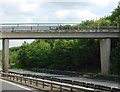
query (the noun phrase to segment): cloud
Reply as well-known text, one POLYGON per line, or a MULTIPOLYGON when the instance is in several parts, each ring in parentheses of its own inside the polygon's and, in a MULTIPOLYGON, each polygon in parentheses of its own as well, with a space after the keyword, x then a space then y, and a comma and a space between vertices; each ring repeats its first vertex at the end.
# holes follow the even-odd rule
MULTIPOLYGON (((118 1, 120 0, 0 0, 0 23, 14 23, 18 22, 19 23, 23 22, 26 23, 31 22, 31 23, 35 22, 39 23, 37 22, 79 22, 83 20, 91 19, 95 19, 107 15, 118 5, 118 1)), ((17 45, 17 42, 20 46, 19 42, 12 41, 10 44, 10 46, 17 45)))
POLYGON ((93 0, 58 0, 0 0, 0 22, 35 22, 70 22, 79 22, 80 20, 96 18, 104 16, 112 11, 113 7, 117 6, 117 4, 119 0, 113 1, 115 0, 97 0, 99 1, 93 0))
POLYGON ((101 0, 96 0, 98 1, 94 0, 88 0, 88 2, 92 3, 97 6, 101 6, 102 7, 110 5, 112 3, 116 3, 120 0, 114 0, 116 1, 112 0, 103 0, 105 1, 101 0))
POLYGON ((96 0, 98 1, 94 0, 89 0, 87 1, 95 5, 100 6, 106 6, 110 4, 112 0, 103 0, 105 1, 101 0, 96 0))
POLYGON ((93 19, 100 18, 100 16, 95 14, 88 10, 59 10, 55 12, 56 16, 59 18, 64 20, 66 17, 70 20, 73 19, 77 19, 78 21, 82 20, 93 19), (87 16, 86 17, 86 15, 87 15, 87 16))
POLYGON ((25 39, 21 40, 9 40, 9 47, 13 47, 15 44, 15 46, 19 46, 23 44, 21 43, 24 43, 25 40, 27 43, 30 43, 35 40, 31 39, 28 40, 27 38, 27 40, 25 39))
POLYGON ((22 2, 20 5, 20 9, 21 11, 26 13, 27 12, 31 12, 32 13, 38 10, 39 9, 39 5, 42 3, 32 2, 33 3, 22 2))
POLYGON ((83 19, 81 20, 93 19, 100 18, 100 16, 91 12, 92 11, 86 10, 82 11, 78 10, 73 11, 75 12, 75 13, 78 17, 79 18, 83 19))
POLYGON ((56 16, 60 18, 62 18, 67 17, 70 13, 70 11, 68 10, 59 10, 55 12, 56 16))
POLYGON ((33 0, 12 0, 8 1, 4 0, 1 0, 0 3, 0 22, 33 22, 32 17, 36 15, 37 16, 38 16, 37 13, 40 12, 40 5, 43 3, 38 0, 34 0, 34 3, 33 0))
POLYGON ((110 5, 112 3, 116 3, 120 0, 44 0, 44 2, 49 2, 58 3, 62 3, 60 2, 64 3, 68 2, 75 3, 73 2, 80 3, 85 4, 85 3, 89 5, 93 5, 98 7, 99 6, 105 7, 106 6, 110 5))
POLYGON ((109 3, 118 2, 111 0, 104 0, 104 3, 103 0, 95 1, 97 0, 86 0, 88 1, 82 0, 0 0, 0 22, 35 22, 70 22, 79 22, 80 20, 89 19, 95 18, 94 19, 107 14, 108 12, 111 12, 110 10, 112 6, 109 6, 109 10, 110 11, 105 7, 111 4, 109 3))
MULTIPOLYGON (((27 43, 30 43, 35 40, 31 39, 28 40, 27 38, 27 40, 25 39, 21 40, 9 40, 9 47, 18 46, 22 45, 22 42, 23 44, 25 40, 27 43)), ((0 40, 0 51, 2 48, 2 40, 0 40)))

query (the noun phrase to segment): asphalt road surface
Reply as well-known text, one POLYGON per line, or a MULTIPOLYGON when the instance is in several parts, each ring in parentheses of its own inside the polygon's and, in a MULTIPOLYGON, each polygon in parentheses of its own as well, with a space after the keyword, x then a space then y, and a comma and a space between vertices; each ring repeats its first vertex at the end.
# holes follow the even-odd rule
POLYGON ((71 77, 63 75, 57 75, 53 74, 41 73, 29 71, 24 70, 26 71, 20 70, 10 70, 10 71, 22 73, 32 74, 37 75, 48 76, 55 77, 61 79, 66 79, 70 80, 83 82, 92 83, 100 85, 102 85, 110 87, 120 88, 120 83, 119 83, 116 81, 107 80, 97 79, 93 79, 81 77, 71 77))
POLYGON ((81 77, 71 77, 63 75, 57 75, 53 74, 41 73, 29 71, 24 70, 26 71, 21 70, 17 70, 9 69, 11 71, 20 73, 24 73, 37 75, 48 76, 54 77, 62 79, 66 79, 70 80, 83 82, 92 83, 100 85, 108 86, 109 87, 120 88, 120 83, 119 83, 116 81, 107 80, 97 79, 93 79, 81 77))
POLYGON ((10 82, 5 80, 0 79, 0 92, 44 92, 36 89, 35 89, 25 86, 15 83, 10 82))

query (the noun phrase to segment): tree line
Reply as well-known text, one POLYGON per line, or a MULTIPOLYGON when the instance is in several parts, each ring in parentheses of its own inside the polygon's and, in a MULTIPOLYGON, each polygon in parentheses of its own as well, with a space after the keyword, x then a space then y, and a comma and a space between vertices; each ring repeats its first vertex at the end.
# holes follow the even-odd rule
MULTIPOLYGON (((37 68, 47 69, 64 70, 80 71, 89 72, 100 72, 100 56, 99 39, 38 39, 29 44, 25 42, 20 46, 18 47, 14 47, 10 48, 10 68, 22 68, 26 69, 37 68)), ((104 26, 113 25, 119 25, 120 23, 120 7, 118 6, 112 13, 111 15, 103 17, 98 20, 89 20, 83 21, 79 24, 85 26, 100 25, 104 26)), ((111 64, 111 73, 114 74, 120 74, 119 70, 120 66, 120 57, 119 59, 120 53, 120 39, 112 39, 112 48, 110 64, 111 64)), ((62 27, 64 28, 68 27, 71 25, 67 26, 69 25, 62 27)))

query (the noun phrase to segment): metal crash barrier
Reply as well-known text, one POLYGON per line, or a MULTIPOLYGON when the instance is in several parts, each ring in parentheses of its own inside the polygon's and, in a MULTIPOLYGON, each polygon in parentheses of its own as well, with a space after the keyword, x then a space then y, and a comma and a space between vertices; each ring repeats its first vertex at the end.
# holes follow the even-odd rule
POLYGON ((4 79, 14 82, 15 82, 26 85, 32 87, 39 89, 45 90, 47 91, 51 90, 53 91, 57 91, 64 92, 65 90, 69 92, 82 92, 80 91, 85 92, 120 92, 120 89, 118 88, 113 88, 101 85, 89 83, 82 82, 69 80, 65 79, 60 79, 52 77, 44 76, 35 75, 29 74, 24 74, 12 72, 8 73, 0 73, 2 74, 1 78, 4 79))

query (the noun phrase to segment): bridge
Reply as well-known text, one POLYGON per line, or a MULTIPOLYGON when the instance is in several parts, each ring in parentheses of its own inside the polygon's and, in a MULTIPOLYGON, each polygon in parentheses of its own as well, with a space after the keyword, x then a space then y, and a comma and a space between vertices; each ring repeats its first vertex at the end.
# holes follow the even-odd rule
POLYGON ((8 72, 9 52, 9 40, 12 39, 47 39, 45 38, 52 39, 66 39, 73 38, 71 39, 81 38, 98 39, 100 40, 100 50, 101 70, 101 74, 105 75, 109 74, 110 70, 110 58, 111 42, 111 38, 119 38, 120 36, 120 30, 119 26, 84 26, 79 25, 81 24, 71 23, 8 23, 6 24, 0 24, 0 39, 2 39, 3 45, 2 44, 3 48, 2 54, 3 56, 2 60, 3 64, 3 72, 6 73, 8 72))
POLYGON ((5 39, 5 38, 12 39, 28 39, 45 38, 74 38, 72 39, 77 38, 102 38, 100 39, 107 38, 118 38, 119 36, 119 26, 81 26, 78 24, 73 24, 69 23, 71 24, 61 23, 62 24, 58 23, 21 23, 19 24, 0 24, 0 28, 1 34, 0 38, 5 39))
MULTIPOLYGON (((114 38, 119 38, 120 36, 120 30, 119 26, 81 26, 80 24, 72 23, 9 23, 5 24, 0 24, 0 40, 1 38, 3 43, 2 46, 3 47, 2 54, 2 62, 3 66, 2 78, 3 79, 22 84, 39 89, 59 90, 64 92, 64 89, 68 90, 72 92, 74 91, 77 92, 78 90, 82 90, 84 92, 88 91, 89 92, 107 91, 111 92, 119 92, 120 90, 119 88, 109 87, 101 85, 90 83, 80 82, 72 80, 60 79, 58 78, 41 76, 28 74, 24 74, 12 72, 8 72, 9 56, 9 40, 14 39, 77 39, 83 38, 86 39, 99 39, 100 41, 100 50, 101 70, 101 74, 106 75, 108 75, 110 71, 110 57, 111 43, 111 39, 114 38)), ((16 89, 21 89, 14 86, 11 86, 16 89)), ((0 81, 4 82, 6 81, 1 80, 0 81)), ((9 85, 7 84, 3 83, 6 85, 9 85)))

